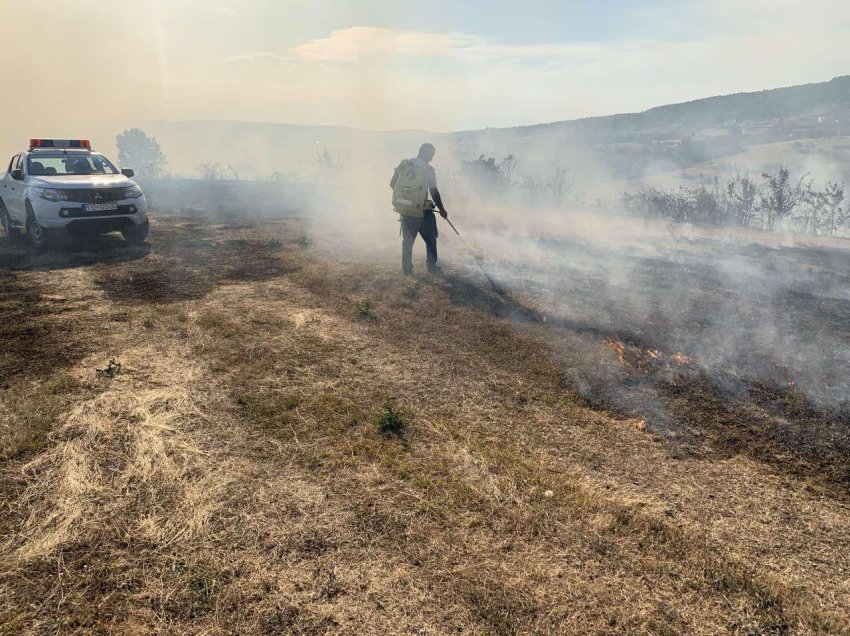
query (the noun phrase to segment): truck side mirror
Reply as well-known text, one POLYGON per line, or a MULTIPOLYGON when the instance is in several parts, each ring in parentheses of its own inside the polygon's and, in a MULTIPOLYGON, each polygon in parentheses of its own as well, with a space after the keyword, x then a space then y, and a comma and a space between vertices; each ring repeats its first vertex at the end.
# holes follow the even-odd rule
POLYGON ((11 178, 19 181, 23 180, 23 170, 19 168, 18 168, 11 170, 11 178))
POLYGON ((129 168, 122 168, 121 170, 121 174, 129 178, 135 177, 135 173, 133 169, 129 168))

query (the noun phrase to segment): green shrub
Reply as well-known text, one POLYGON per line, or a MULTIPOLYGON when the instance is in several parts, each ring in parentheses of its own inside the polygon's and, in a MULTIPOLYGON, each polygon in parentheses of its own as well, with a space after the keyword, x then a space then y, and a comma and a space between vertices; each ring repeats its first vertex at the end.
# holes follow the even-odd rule
POLYGON ((400 436, 404 434, 405 430, 405 425, 404 423, 389 401, 387 401, 375 418, 375 422, 378 429, 381 434, 388 437, 393 436, 400 436))

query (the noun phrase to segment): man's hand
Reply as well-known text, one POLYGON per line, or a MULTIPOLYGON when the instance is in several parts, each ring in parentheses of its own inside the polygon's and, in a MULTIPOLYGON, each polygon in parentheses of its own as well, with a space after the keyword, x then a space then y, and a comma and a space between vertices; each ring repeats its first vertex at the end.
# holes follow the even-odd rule
POLYGON ((438 211, 442 217, 442 218, 447 219, 448 215, 448 212, 444 209, 442 209, 438 211))

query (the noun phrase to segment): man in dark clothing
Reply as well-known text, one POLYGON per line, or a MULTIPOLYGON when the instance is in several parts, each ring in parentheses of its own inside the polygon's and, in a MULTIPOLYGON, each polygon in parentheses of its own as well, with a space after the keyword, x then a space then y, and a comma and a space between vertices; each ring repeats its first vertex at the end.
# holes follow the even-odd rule
POLYGON ((437 275, 442 271, 437 262, 437 245, 438 231, 434 212, 435 206, 443 218, 447 218, 448 214, 443 204, 437 186, 435 169, 429 164, 435 153, 435 146, 425 143, 420 149, 417 157, 403 162, 396 169, 390 183, 394 192, 393 201, 394 207, 401 217, 402 247, 402 270, 405 275, 412 275, 413 270, 412 257, 412 250, 417 234, 421 235, 426 247, 426 262, 429 273, 437 275), (426 199, 429 193, 434 203, 426 199))

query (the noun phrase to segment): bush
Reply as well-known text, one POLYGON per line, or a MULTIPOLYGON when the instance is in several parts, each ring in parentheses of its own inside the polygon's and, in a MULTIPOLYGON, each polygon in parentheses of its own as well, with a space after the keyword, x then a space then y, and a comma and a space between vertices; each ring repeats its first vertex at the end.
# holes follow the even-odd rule
MULTIPOLYGON (((508 178, 500 166, 493 157, 487 157, 480 155, 476 160, 462 161, 462 175, 466 181, 472 184, 474 188, 480 192, 497 194, 503 192, 509 184, 508 178)), ((512 160, 512 157, 508 157, 505 161, 512 160)))
POLYGON ((561 205, 573 188, 568 171, 560 166, 553 166, 550 172, 543 174, 519 174, 517 158, 513 155, 508 155, 499 162, 493 157, 481 155, 476 159, 462 161, 461 176, 465 183, 470 184, 477 195, 485 197, 497 197, 505 195, 517 195, 530 204, 548 204, 561 205))
POLYGON ((844 233, 850 216, 850 209, 844 210, 841 206, 844 199, 844 186, 830 181, 822 191, 804 176, 798 180, 792 180, 789 170, 781 166, 775 174, 763 174, 761 182, 739 175, 727 182, 723 188, 716 179, 713 188, 681 188, 667 192, 654 188, 622 194, 621 209, 635 216, 666 219, 671 221, 748 227, 755 226, 770 230, 790 227, 802 232, 834 236, 844 233))
POLYGON ((403 435, 405 431, 405 425, 399 415, 394 409, 391 403, 387 400, 375 419, 375 423, 378 429, 381 434, 388 437, 393 436, 397 437, 403 435))

